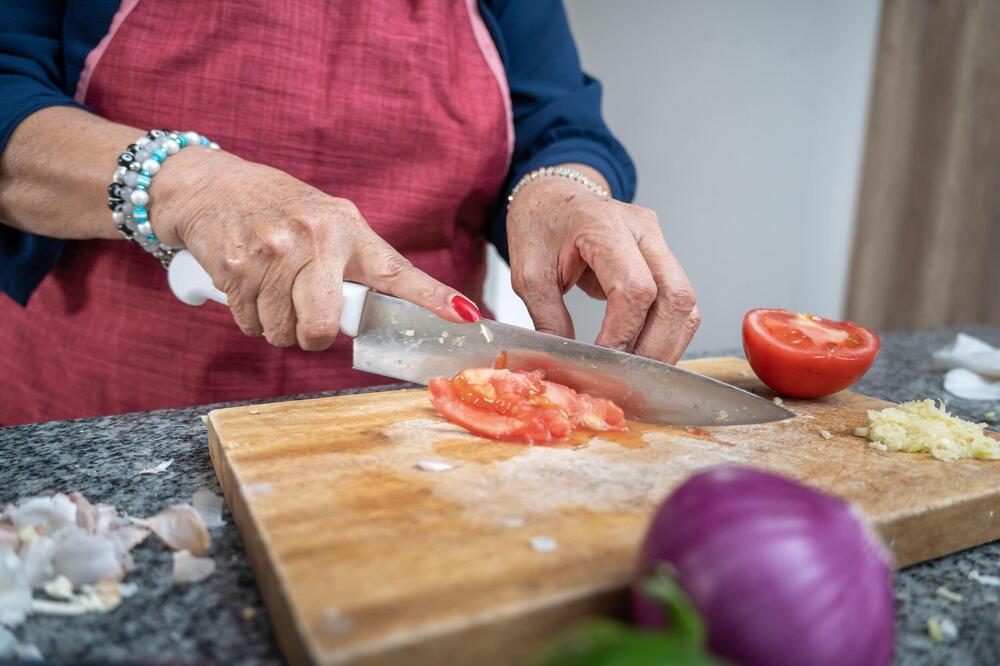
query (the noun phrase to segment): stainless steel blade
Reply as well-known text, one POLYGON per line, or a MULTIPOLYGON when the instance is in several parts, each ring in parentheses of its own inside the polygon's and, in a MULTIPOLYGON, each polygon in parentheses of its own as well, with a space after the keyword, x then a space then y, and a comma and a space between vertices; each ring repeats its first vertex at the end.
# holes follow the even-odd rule
POLYGON ((547 378, 595 396, 613 399, 629 417, 643 421, 681 425, 738 425, 768 422, 788 418, 794 414, 765 399, 719 381, 649 359, 488 320, 478 324, 452 324, 419 307, 392 297, 370 292, 366 300, 359 333, 354 342, 353 364, 356 369, 424 385, 434 376, 450 376, 465 368, 490 366, 502 351, 506 353, 506 367, 512 370, 544 370, 547 378))

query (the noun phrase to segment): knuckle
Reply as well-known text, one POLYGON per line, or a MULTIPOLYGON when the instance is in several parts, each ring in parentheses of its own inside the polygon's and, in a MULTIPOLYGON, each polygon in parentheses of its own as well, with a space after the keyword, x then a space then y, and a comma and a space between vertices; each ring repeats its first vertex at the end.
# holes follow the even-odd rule
POLYGON ((276 258, 283 257, 290 251, 291 245, 291 241, 288 234, 284 230, 274 229, 260 236, 260 252, 267 257, 276 258))
POLYGON ((631 210, 636 218, 641 221, 648 224, 659 225, 659 219, 657 213, 651 209, 636 205, 631 205, 631 210))
MULTIPOLYGON (((690 318, 690 314, 694 313, 696 306, 696 298, 693 291, 689 288, 672 289, 663 295, 662 299, 664 307, 669 310, 675 312, 688 313, 690 318)), ((700 320, 700 315, 697 315, 700 320)))
POLYGON ((363 217, 360 210, 352 200, 336 197, 333 200, 333 205, 337 213, 342 217, 362 219, 363 217))
POLYGON ((290 224, 291 228, 300 236, 310 240, 315 240, 322 237, 327 227, 321 219, 313 216, 299 216, 291 219, 290 224))
POLYGON ((234 282, 239 282, 248 276, 249 269, 246 263, 238 259, 226 259, 223 263, 220 272, 223 277, 234 282))
POLYGON ((702 318, 700 312, 695 308, 689 315, 688 319, 686 323, 687 327, 693 332, 697 330, 701 326, 702 318))
POLYGON ((222 261, 218 262, 216 269, 216 273, 219 277, 216 287, 227 292, 241 282, 249 275, 250 269, 249 264, 241 254, 236 254, 232 255, 227 255, 222 261))
POLYGON ((631 303, 647 306, 651 305, 655 300, 657 296, 657 289, 654 281, 650 278, 646 278, 629 280, 619 290, 623 298, 631 303))
POLYGON ((382 280, 391 281, 396 281, 413 270, 413 266, 411 262, 403 256, 394 252, 386 255, 378 262, 376 270, 376 276, 382 280))
POLYGON ((511 271, 511 276, 512 286, 515 292, 520 296, 536 292, 550 282, 549 276, 543 271, 538 269, 538 267, 527 263, 519 265, 511 271))

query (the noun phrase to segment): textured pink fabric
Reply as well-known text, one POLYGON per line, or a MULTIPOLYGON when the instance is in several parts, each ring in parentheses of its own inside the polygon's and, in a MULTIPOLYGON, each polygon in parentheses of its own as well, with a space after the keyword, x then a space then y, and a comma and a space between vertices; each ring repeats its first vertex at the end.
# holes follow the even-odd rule
POLYGON ((74 97, 77 102, 84 103, 93 73, 115 35, 127 17, 136 6, 140 0, 122 0, 118 10, 112 18, 108 33, 104 36, 92 51, 86 57, 78 82, 74 97))
POLYGON ((506 165, 509 169, 515 146, 515 137, 511 96, 504 66, 498 50, 480 13, 477 0, 465 0, 473 32, 484 58, 491 71, 496 79, 504 101, 504 108, 507 124, 507 144, 508 152, 506 165))
MULTIPOLYGON (((156 0, 137 3, 124 19, 95 64, 84 101, 104 117, 141 128, 160 127, 198 130, 241 157, 275 166, 325 191, 354 201, 377 232, 424 270, 479 300, 481 293, 485 227, 506 173, 509 128, 503 95, 473 33, 465 0, 312 0, 156 0)), ((138 248, 124 241, 74 242, 24 310, 0 303, 0 314, 17 322, 0 330, 0 348, 15 352, 0 357, 0 374, 17 400, 0 400, 0 422, 13 423, 328 390, 387 381, 350 370, 350 340, 341 338, 328 353, 272 348, 263 339, 243 337, 226 308, 212 303, 196 309, 177 302, 167 289, 165 272, 138 248)), ((151 214, 155 226, 155 178, 151 214)))

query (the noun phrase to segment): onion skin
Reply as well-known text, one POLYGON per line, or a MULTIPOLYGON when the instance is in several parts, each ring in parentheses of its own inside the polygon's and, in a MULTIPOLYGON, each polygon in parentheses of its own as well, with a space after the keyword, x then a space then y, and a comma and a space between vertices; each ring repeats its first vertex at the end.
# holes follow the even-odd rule
MULTIPOLYGON (((642 549, 637 582, 664 561, 676 572, 676 577, 706 621, 711 652, 745 666, 886 666, 892 663, 894 619, 891 557, 876 536, 870 531, 850 504, 771 473, 744 467, 720 466, 693 476, 668 497, 655 516, 642 549)), ((633 587, 633 608, 636 624, 649 628, 664 626, 661 607, 633 587)))

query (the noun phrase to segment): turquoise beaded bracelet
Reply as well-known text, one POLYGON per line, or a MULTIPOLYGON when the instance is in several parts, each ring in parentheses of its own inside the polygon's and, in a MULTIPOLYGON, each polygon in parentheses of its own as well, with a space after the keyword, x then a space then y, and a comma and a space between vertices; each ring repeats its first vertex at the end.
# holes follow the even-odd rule
POLYGON ((153 255, 166 268, 179 248, 173 248, 161 242, 152 229, 148 210, 151 200, 149 189, 153 178, 159 171, 162 163, 170 156, 191 145, 200 145, 218 151, 218 144, 195 132, 177 132, 159 129, 153 129, 128 147, 118 158, 118 164, 108 189, 108 205, 112 212, 112 217, 117 229, 125 238, 135 241, 147 252, 153 255))

